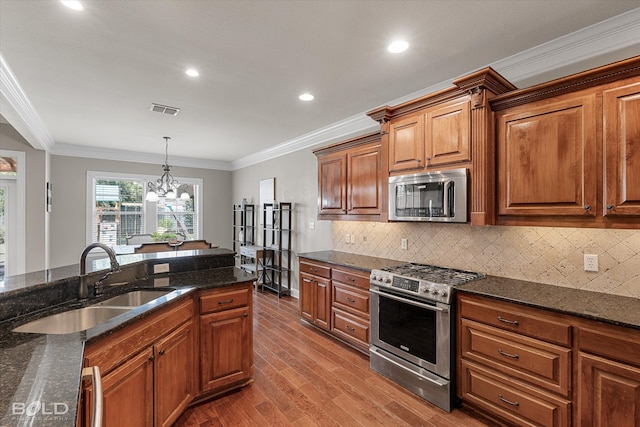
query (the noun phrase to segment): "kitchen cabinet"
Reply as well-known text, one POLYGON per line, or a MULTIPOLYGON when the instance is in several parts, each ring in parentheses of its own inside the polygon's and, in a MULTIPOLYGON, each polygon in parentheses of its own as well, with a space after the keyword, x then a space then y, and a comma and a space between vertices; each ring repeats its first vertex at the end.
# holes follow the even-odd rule
POLYGON ((597 183, 596 166, 596 94, 568 95, 503 111, 497 115, 498 139, 498 215, 569 216, 584 216, 592 220, 596 213, 596 187, 597 183))
POLYGON ((250 283, 237 286, 203 291, 200 296, 200 394, 215 394, 219 392, 228 390, 230 386, 239 386, 247 383, 253 374, 252 298, 252 285, 250 283))
POLYGON ((459 99, 426 109, 408 117, 392 120, 389 125, 389 172, 396 172, 402 171, 415 173, 450 164, 457 164, 467 162, 471 159, 470 146, 470 96, 464 96, 459 99))
POLYGON ((369 275, 361 271, 344 267, 333 267, 331 274, 331 332, 345 341, 350 343, 364 352, 368 352, 370 339, 370 306, 369 275))
POLYGON ((363 220, 386 220, 386 188, 388 175, 386 149, 381 143, 379 133, 373 133, 314 151, 318 159, 318 219, 363 220))
POLYGON ((639 426, 640 422, 640 330, 495 299, 459 292, 457 296, 458 304, 458 394, 464 405, 471 406, 486 416, 511 425, 578 426, 582 427, 601 426, 639 426))
POLYGON ((605 191, 604 203, 605 207, 604 215, 610 217, 626 217, 631 216, 640 217, 640 88, 640 82, 635 82, 624 86, 604 91, 603 95, 604 111, 605 191))
POLYGON ((300 282, 300 315, 302 319, 323 330, 328 332, 335 337, 358 350, 368 354, 370 338, 370 311, 369 274, 364 271, 343 266, 336 266, 300 257, 299 262, 300 282))
POLYGON ((330 265, 311 261, 304 259, 299 259, 300 312, 301 318, 327 331, 330 329, 331 298, 330 289, 331 269, 330 265))
POLYGON ((469 169, 469 214, 471 225, 493 225, 495 221, 495 141, 493 117, 489 102, 496 96, 513 91, 515 87, 491 68, 485 68, 454 80, 451 87, 393 106, 384 106, 366 113, 373 119, 379 122, 382 135, 381 144, 388 147, 388 172, 392 175, 408 174, 462 167, 469 169))
MULTIPOLYGON (((189 298, 176 303, 145 319, 119 331, 102 340, 88 346, 85 352, 85 366, 99 366, 103 377, 103 426, 160 426, 171 425, 191 402, 196 394, 194 304, 193 299, 189 298)), ((85 385, 83 390, 85 394, 84 403, 85 425, 90 425, 92 385, 85 385)))
POLYGON ((637 357, 640 353, 640 335, 639 331, 591 322, 578 329, 578 337, 577 402, 578 416, 576 417, 578 426, 585 427, 591 426, 634 427, 640 425, 640 361, 637 357))
POLYGON ((498 192, 496 223, 502 225, 529 225, 616 228, 640 228, 640 152, 637 148, 640 131, 640 56, 496 97, 489 102, 496 115, 498 192))
POLYGON ((570 325, 540 310, 473 296, 458 295, 459 321, 459 367, 458 388, 460 397, 466 402, 494 416, 518 425, 571 426, 571 378, 572 366, 571 329, 570 325))

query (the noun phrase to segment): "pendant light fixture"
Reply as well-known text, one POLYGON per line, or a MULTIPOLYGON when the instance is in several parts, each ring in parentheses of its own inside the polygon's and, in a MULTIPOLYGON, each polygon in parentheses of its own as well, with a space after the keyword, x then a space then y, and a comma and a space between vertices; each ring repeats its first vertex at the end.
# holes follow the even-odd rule
POLYGON ((168 141, 172 138, 165 136, 165 162, 163 166, 163 175, 155 182, 147 182, 148 190, 145 199, 147 201, 157 201, 161 198, 172 199, 176 199, 178 191, 182 188, 184 188, 180 195, 180 199, 186 200, 191 199, 189 195, 184 189, 185 185, 182 185, 171 175, 170 170, 171 167, 168 163, 168 141))

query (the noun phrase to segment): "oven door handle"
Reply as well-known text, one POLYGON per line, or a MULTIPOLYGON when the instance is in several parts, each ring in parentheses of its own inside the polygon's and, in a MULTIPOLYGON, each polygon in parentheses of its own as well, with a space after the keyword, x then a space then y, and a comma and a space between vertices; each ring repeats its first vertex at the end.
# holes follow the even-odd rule
POLYGON ((371 292, 384 297, 422 308, 433 311, 442 312, 448 312, 448 310, 440 307, 425 304, 393 295, 388 293, 382 292, 372 289, 370 289, 370 293, 371 292))
POLYGON ((386 356, 379 351, 375 348, 371 346, 370 351, 375 353, 379 357, 401 369, 407 371, 416 376, 422 380, 436 385, 442 387, 447 385, 449 381, 441 380, 437 380, 423 375, 408 368, 386 356))

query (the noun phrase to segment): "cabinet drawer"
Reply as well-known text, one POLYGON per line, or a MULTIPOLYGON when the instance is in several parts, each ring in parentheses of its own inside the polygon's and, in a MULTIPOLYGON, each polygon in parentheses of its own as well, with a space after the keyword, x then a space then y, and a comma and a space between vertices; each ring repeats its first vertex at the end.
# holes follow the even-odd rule
POLYGON ((493 373, 473 364, 462 361, 462 382, 461 396, 464 400, 501 417, 516 425, 523 426, 571 426, 571 403, 541 392, 535 388, 531 388, 502 376, 493 373))
POLYGON ((368 348, 369 340, 369 324, 365 321, 340 310, 334 309, 332 311, 332 327, 331 331, 336 335, 341 337, 349 341, 354 342, 359 346, 368 348))
POLYGON ((571 343, 571 326, 554 319, 542 311, 511 303, 504 303, 490 299, 470 296, 459 296, 459 308, 461 317, 473 320, 503 329, 549 342, 569 347, 571 343))
POLYGON ((352 312, 357 315, 369 318, 369 304, 370 296, 369 292, 364 292, 359 289, 333 282, 333 293, 332 298, 333 304, 341 308, 352 312))
POLYGON ((299 270, 302 274, 302 272, 313 275, 326 278, 331 278, 331 269, 329 266, 320 264, 312 263, 306 261, 302 262, 302 260, 299 264, 299 270))
POLYGON ((333 267, 332 274, 332 280, 355 286, 362 289, 369 289, 370 281, 370 277, 364 273, 360 271, 356 271, 334 268, 333 267))
POLYGON ((617 360, 637 366, 640 366, 640 361, 638 357, 640 354, 640 333, 636 330, 617 327, 610 325, 593 325, 594 329, 586 327, 580 327, 577 332, 578 344, 580 350, 617 360))
POLYGON ((200 314, 204 314, 208 313, 221 311, 248 305, 250 297, 250 289, 246 288, 239 289, 234 289, 215 290, 202 294, 200 297, 200 314))
POLYGON ((510 377, 517 378, 536 385, 566 397, 570 396, 571 372, 571 350, 538 340, 508 332, 465 319, 461 323, 461 335, 460 340, 461 356, 466 359, 481 363, 510 377))

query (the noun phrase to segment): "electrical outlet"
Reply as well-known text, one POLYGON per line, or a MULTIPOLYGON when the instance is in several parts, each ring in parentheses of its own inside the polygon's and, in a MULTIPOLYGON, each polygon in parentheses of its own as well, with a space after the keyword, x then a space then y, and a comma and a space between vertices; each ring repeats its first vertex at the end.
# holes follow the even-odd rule
POLYGON ((598 270, 598 255, 596 254, 584 254, 584 271, 595 272, 599 271, 598 270))
POLYGON ((312 230, 316 229, 315 228, 315 222, 311 221, 310 223, 309 221, 309 228, 312 230))
POLYGON ((350 236, 349 234, 345 234, 345 243, 348 243, 346 244, 350 243, 350 236))
POLYGON ((153 266, 154 274, 164 273, 168 273, 170 270, 169 266, 171 265, 168 263, 164 263, 162 264, 156 264, 153 266))
POLYGON ((351 244, 355 244, 355 236, 356 235, 352 234, 350 236, 350 242, 351 244))
POLYGON ((401 239, 401 249, 403 250, 407 250, 408 246, 408 243, 406 238, 402 238, 404 239, 401 239))

